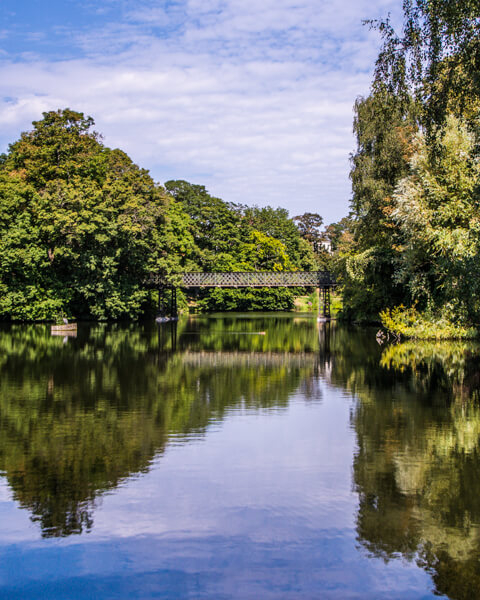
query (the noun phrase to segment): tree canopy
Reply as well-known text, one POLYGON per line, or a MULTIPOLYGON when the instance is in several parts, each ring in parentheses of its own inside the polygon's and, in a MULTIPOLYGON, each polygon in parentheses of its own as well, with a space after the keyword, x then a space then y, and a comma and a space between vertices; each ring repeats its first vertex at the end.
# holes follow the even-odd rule
MULTIPOLYGON (((217 272, 236 271, 286 271, 315 269, 315 262, 311 247, 305 242, 285 209, 250 207, 225 202, 210 195, 203 186, 191 184, 185 181, 167 181, 165 187, 189 217, 190 230, 195 242, 194 257, 196 270, 217 272)), ((211 290, 201 290, 197 295, 198 306, 204 310, 288 310, 293 307, 294 293, 291 289, 225 289, 218 288, 211 290)))
POLYGON ((351 158, 351 176, 352 184, 351 219, 346 234, 339 241, 335 263, 344 287, 345 317, 376 319, 382 309, 402 304, 416 306, 432 318, 446 318, 463 325, 478 325, 480 316, 477 303, 478 291, 476 285, 479 257, 479 231, 477 223, 479 178, 480 88, 479 80, 480 42, 480 5, 474 0, 460 3, 449 0, 406 0, 404 4, 404 21, 402 31, 397 33, 389 20, 369 23, 379 30, 383 38, 383 45, 378 57, 370 95, 356 101, 354 124, 357 147, 351 158))
POLYGON ((149 291, 141 284, 151 270, 169 270, 180 265, 192 244, 191 236, 183 218, 179 217, 164 189, 156 185, 146 170, 139 168, 123 151, 106 148, 102 143, 99 135, 91 131, 93 119, 67 109, 44 114, 43 120, 35 122, 32 132, 23 133, 18 141, 12 144, 0 168, 0 314, 15 319, 50 319, 60 314, 99 319, 137 317, 147 307, 149 291))
MULTIPOLYGON (((170 274, 186 270, 229 271, 293 270, 315 268, 313 249, 303 238, 286 210, 235 205, 211 196, 203 186, 181 181, 168 181, 164 187, 154 181, 147 170, 140 168, 121 150, 106 148, 100 135, 93 130, 93 119, 70 109, 47 112, 12 144, 0 162, 0 318, 18 320, 50 320, 62 316, 100 320, 137 318, 155 309, 155 299, 145 283, 150 273, 170 274)), ((293 292, 289 290, 217 290, 202 292, 199 304, 202 309, 237 308, 290 309, 293 305, 293 292)))

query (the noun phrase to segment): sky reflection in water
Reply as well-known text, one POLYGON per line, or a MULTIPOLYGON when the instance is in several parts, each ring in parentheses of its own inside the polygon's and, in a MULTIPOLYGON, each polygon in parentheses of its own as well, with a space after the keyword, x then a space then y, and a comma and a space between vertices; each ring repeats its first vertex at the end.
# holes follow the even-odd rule
POLYGON ((449 592, 451 598, 475 597, 479 504, 473 493, 457 491, 473 481, 478 465, 477 413, 473 408, 477 388, 470 363, 476 356, 472 347, 385 350, 376 346, 374 333, 332 328, 327 333, 312 320, 273 315, 260 317, 222 316, 180 323, 175 336, 168 327, 83 326, 65 345, 40 327, 11 328, 1 332, 0 469, 4 475, 0 492, 0 598, 416 598, 432 598, 449 592), (234 335, 234 331, 264 331, 266 336, 234 335), (451 479, 457 490, 445 501, 451 479))

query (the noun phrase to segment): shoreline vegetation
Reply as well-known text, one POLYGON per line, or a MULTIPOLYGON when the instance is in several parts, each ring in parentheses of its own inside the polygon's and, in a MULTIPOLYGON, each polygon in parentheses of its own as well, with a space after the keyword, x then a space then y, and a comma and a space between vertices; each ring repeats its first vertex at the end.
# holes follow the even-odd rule
MULTIPOLYGON (((252 205, 255 199, 245 198, 245 204, 232 204, 210 195, 204 186, 175 179, 160 185, 121 150, 105 147, 91 117, 68 109, 47 112, 0 157, 0 321, 53 321, 58 317, 94 320, 134 320, 156 314, 157 293, 142 286, 149 273, 158 272, 168 278, 181 271, 259 271, 332 270, 339 285, 334 310, 343 321, 374 323, 381 319, 386 328, 397 335, 419 339, 476 338, 480 320, 480 83, 480 6, 476 0, 462 2, 413 0, 404 4, 404 24, 397 32, 388 19, 369 23, 384 40, 376 62, 370 94, 355 101, 353 128, 357 146, 351 157, 352 196, 349 216, 326 226, 317 212, 290 217, 286 209, 252 205)), ((185 313, 192 304, 197 312, 314 310, 316 300, 311 290, 214 288, 192 295, 178 290, 178 308, 185 313)))
POLYGON ((413 0, 404 3, 404 24, 396 31, 389 19, 368 23, 382 35, 383 44, 378 55, 369 96, 358 98, 355 104, 354 129, 357 145, 351 158, 352 206, 334 256, 337 280, 341 282, 344 318, 356 321, 375 322, 380 314, 384 327, 398 335, 419 339, 476 338, 480 320, 480 83, 478 75, 480 60, 480 4, 473 0, 462 2, 413 0))
MULTIPOLYGON (((174 285, 174 273, 189 271, 277 271, 326 270, 330 268, 331 254, 324 248, 339 234, 334 227, 324 229, 321 215, 308 213, 291 218, 286 209, 232 204, 210 195, 204 187, 181 180, 166 182, 163 186, 153 181, 148 171, 135 165, 123 151, 104 146, 98 133, 92 130, 95 121, 81 113, 65 109, 43 113, 43 120, 33 122, 33 130, 23 133, 0 158, 0 319, 7 321, 56 321, 60 316, 68 319, 106 321, 133 320, 155 315, 158 304, 158 292, 143 285, 151 272, 160 273, 174 285)), ((178 289, 177 299, 179 311, 186 311, 192 299, 200 312, 293 310, 295 297, 303 292, 287 288, 243 289, 200 289, 192 295, 178 289)))
POLYGON ((418 312, 415 307, 407 308, 401 305, 391 309, 380 312, 381 322, 384 328, 398 338, 404 338, 416 340, 472 340, 478 338, 479 334, 478 329, 472 327, 468 327, 454 322, 444 316, 418 312))

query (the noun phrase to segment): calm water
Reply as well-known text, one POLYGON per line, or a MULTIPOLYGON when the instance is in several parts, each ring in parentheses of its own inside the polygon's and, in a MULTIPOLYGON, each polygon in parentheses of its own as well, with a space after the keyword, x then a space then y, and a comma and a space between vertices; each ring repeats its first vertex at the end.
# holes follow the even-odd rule
POLYGON ((374 330, 348 329, 289 315, 220 315, 190 319, 172 325, 81 325, 75 338, 52 337, 47 326, 22 326, 0 329, 0 598, 19 599, 279 599, 365 599, 480 598, 480 377, 477 346, 464 343, 412 343, 377 346, 374 330))

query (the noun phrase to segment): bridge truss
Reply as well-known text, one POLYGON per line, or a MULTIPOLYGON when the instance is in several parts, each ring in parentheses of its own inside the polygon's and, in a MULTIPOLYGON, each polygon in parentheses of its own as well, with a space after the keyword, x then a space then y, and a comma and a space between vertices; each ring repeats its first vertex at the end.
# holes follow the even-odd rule
POLYGON ((330 291, 337 284, 329 272, 325 271, 270 271, 268 272, 189 272, 173 274, 167 278, 160 274, 152 274, 148 282, 149 286, 159 289, 159 310, 165 315, 167 311, 160 306, 160 297, 165 289, 171 288, 170 316, 176 317, 177 313, 176 291, 178 287, 183 288, 204 288, 213 287, 236 288, 295 287, 311 287, 318 288, 321 293, 323 309, 322 313, 325 318, 330 318, 330 291))
POLYGON ((268 272, 190 272, 173 274, 168 280, 160 274, 152 274, 149 282, 156 286, 167 287, 197 288, 208 287, 230 287, 234 288, 245 287, 333 287, 336 283, 328 271, 270 271, 268 272))

